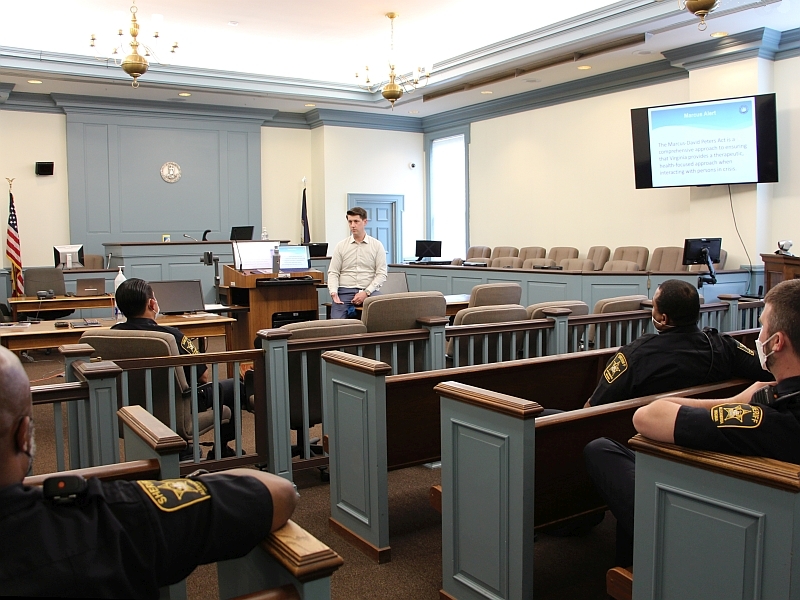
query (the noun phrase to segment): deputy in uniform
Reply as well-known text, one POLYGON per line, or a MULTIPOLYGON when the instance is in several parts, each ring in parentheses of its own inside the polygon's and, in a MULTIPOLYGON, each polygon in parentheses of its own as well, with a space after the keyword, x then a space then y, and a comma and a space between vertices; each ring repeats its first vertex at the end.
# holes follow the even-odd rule
POLYGON ((645 335, 625 346, 610 360, 595 390, 585 406, 594 406, 669 391, 680 388, 726 380, 737 377, 761 381, 772 381, 772 376, 762 369, 754 352, 729 336, 720 334, 713 328, 699 329, 697 325, 700 313, 700 304, 697 289, 688 282, 672 279, 661 284, 654 295, 652 317, 654 326, 658 333, 645 335))
MULTIPOLYGON (((177 328, 158 324, 156 320, 159 313, 158 302, 150 285, 142 279, 132 278, 122 283, 115 293, 116 305, 126 318, 125 322, 114 325, 111 329, 164 332, 174 336, 180 355, 200 353, 190 339, 177 328)), ((234 387, 236 380, 232 379, 219 380, 219 395, 221 404, 229 407, 233 418, 227 423, 221 424, 220 433, 222 439, 221 458, 235 456, 235 452, 227 443, 235 439, 235 419, 241 419, 235 410, 234 387)), ((202 364, 197 366, 198 396, 198 409, 201 413, 213 406, 213 390, 207 385, 208 381, 207 365, 202 364)), ((191 367, 185 366, 184 370, 187 382, 191 382, 191 367)), ((246 399, 244 387, 241 386, 240 399, 246 399)), ((213 449, 208 452, 209 457, 215 456, 213 449)))
POLYGON ((30 383, 18 359, 9 351, 0 347, 0 541, 0 595, 62 597, 159 598, 159 587, 181 582, 197 565, 244 556, 270 532, 282 526, 292 514, 297 496, 291 483, 279 477, 251 469, 237 469, 190 479, 102 482, 96 479, 62 479, 72 485, 75 497, 66 501, 45 498, 42 488, 25 487, 22 482, 33 461, 35 450, 30 383))
MULTIPOLYGON (((753 456, 761 456, 800 464, 800 279, 781 282, 769 291, 765 298, 765 308, 760 318, 762 328, 756 343, 760 364, 774 375, 777 383, 756 383, 735 397, 719 400, 692 399, 673 397, 657 400, 637 410, 633 418, 633 425, 639 433, 651 439, 697 449, 753 456)), ((625 446, 609 439, 603 438, 591 442, 584 451, 589 474, 617 520, 617 565, 628 567, 632 564, 633 534, 635 454, 625 446)))

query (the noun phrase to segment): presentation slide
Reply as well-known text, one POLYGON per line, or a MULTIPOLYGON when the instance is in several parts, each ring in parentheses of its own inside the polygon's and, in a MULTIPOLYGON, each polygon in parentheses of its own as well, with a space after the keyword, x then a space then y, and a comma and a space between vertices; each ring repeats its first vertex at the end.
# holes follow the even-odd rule
POLYGON ((268 269, 272 269, 272 257, 271 250, 279 246, 279 242, 243 241, 232 243, 236 268, 248 270, 268 269))
POLYGON ((658 187, 753 182, 758 182, 755 106, 753 98, 744 98, 649 109, 651 163, 653 187, 658 187))

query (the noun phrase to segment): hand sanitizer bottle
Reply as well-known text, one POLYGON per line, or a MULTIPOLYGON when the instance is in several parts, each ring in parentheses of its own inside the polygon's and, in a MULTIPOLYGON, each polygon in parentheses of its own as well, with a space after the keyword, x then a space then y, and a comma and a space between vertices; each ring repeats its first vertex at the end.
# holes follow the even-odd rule
POLYGON ((266 227, 262 227, 261 236, 261 240, 264 241, 269 240, 268 235, 266 227))

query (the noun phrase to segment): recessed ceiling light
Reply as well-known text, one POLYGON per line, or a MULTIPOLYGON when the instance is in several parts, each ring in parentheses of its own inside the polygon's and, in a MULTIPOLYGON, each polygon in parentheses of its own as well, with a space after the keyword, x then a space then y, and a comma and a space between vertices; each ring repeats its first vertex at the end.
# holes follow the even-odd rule
POLYGON ((417 110, 409 110, 409 114, 417 114, 420 112, 417 110))
POLYGON ((27 83, 32 84, 42 84, 42 81, 40 80, 30 79, 32 80, 28 80, 27 83))
POLYGON ((487 95, 491 95, 493 92, 489 90, 485 90, 480 92, 482 93, 480 94, 487 95))
POLYGON ((230 21, 229 20, 228 25, 234 27, 239 25, 239 22, 237 21, 230 21))
POLYGON ((648 50, 638 50, 633 52, 635 53, 633 54, 642 55, 648 55, 652 54, 652 51, 648 50))
POLYGON ((725 37, 729 35, 728 33, 723 31, 718 31, 720 32, 715 32, 711 34, 710 33, 710 37, 715 38, 720 38, 725 37))
POLYGON ((178 94, 181 97, 190 97, 191 95, 191 93, 186 92, 182 92, 178 94))
POLYGON ((533 78, 529 79, 525 79, 525 82, 532 83, 536 83, 541 82, 541 79, 533 78))
POLYGON ((576 68, 579 70, 590 70, 592 67, 588 65, 581 65, 576 68))
POLYGON ((317 105, 312 103, 308 103, 303 106, 308 107, 314 107, 317 105))

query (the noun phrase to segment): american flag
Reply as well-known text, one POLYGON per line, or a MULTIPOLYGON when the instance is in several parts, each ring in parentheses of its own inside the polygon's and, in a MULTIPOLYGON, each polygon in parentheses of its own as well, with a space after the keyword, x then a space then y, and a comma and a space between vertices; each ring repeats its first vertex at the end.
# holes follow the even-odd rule
POLYGON ((21 252, 18 223, 14 202, 13 193, 9 192, 10 199, 9 208, 9 214, 7 232, 6 254, 10 261, 12 266, 12 296, 24 296, 24 291, 21 252))

